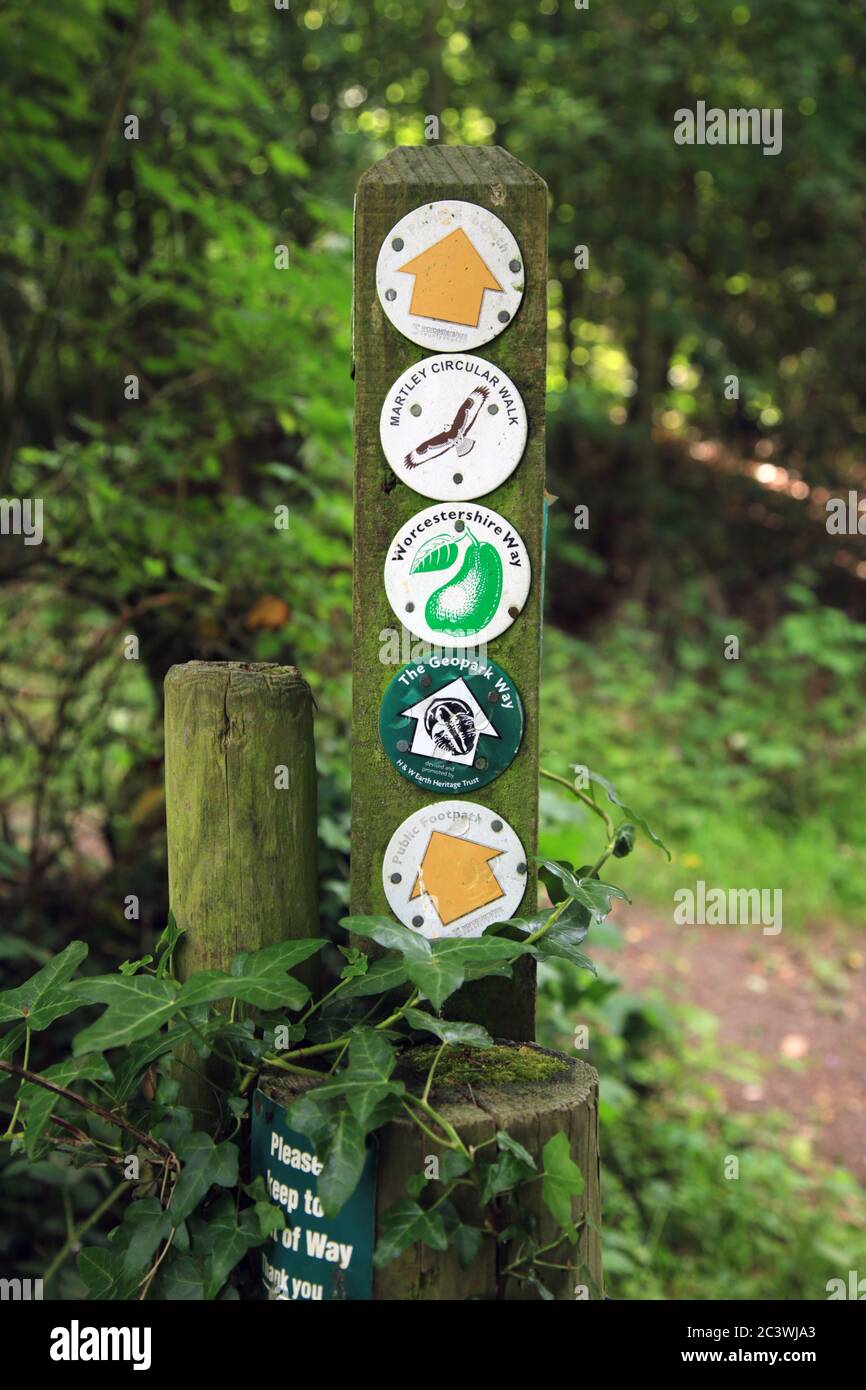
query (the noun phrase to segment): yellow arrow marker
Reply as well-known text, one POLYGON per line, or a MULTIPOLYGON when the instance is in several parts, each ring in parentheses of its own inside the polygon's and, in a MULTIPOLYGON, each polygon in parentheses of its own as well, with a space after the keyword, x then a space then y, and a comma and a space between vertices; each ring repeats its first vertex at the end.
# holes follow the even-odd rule
POLYGON ((414 899, 426 894, 430 895, 442 924, 446 925, 504 896, 504 892, 489 866, 489 861, 501 855, 504 851, 435 831, 431 835, 410 898, 414 899))
POLYGON ((503 292, 503 288, 495 278, 462 228, 458 228, 398 269, 402 272, 415 275, 415 282, 410 309, 412 314, 477 328, 485 290, 503 292))

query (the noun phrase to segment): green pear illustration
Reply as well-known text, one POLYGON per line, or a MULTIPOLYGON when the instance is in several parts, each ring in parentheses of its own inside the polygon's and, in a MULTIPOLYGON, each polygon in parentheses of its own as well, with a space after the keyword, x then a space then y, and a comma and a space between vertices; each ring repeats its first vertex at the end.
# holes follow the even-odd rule
POLYGON ((484 541, 479 542, 467 529, 470 543, 465 552, 460 569, 452 579, 431 594, 427 601, 425 615, 427 624, 433 631, 464 635, 471 635, 484 629, 496 613, 502 593, 503 579, 502 562, 495 547, 484 541))

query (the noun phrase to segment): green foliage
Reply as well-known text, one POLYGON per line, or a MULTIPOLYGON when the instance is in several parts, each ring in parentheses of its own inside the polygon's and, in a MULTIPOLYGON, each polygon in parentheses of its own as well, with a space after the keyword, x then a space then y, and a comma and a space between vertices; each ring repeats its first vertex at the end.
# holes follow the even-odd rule
MULTIPOLYGON (((551 765, 604 759, 612 780, 644 804, 655 806, 678 850, 671 866, 637 843, 629 864, 640 875, 640 896, 671 905, 675 888, 698 878, 710 883, 773 885, 784 891, 786 925, 860 915, 866 908, 866 814, 860 788, 866 772, 866 740, 860 715, 866 694, 866 637, 863 626, 837 611, 818 606, 806 588, 791 593, 797 607, 764 639, 741 629, 741 660, 723 659, 726 619, 715 619, 708 634, 692 628, 677 635, 672 654, 633 608, 590 645, 551 631, 546 635, 543 743, 551 765), (574 705, 581 711, 576 731, 574 705)), ((551 860, 574 849, 589 858, 595 818, 588 807, 579 807, 553 782, 543 784, 543 850, 551 860)))
MULTIPOLYGON (((604 1177, 603 1247, 606 1291, 616 1299, 823 1299, 827 1280, 856 1265, 866 1229, 866 1202, 856 1178, 802 1153, 786 1117, 774 1113, 756 1120, 728 1112, 719 1078, 742 1076, 742 1061, 715 1039, 711 1019, 690 1007, 641 998, 624 990, 614 971, 599 966, 598 978, 588 979, 555 960, 541 969, 539 1035, 546 1046, 571 1048, 576 1019, 589 1028, 590 1047, 585 1056, 600 1073, 600 1138, 604 1177), (729 1155, 739 1159, 739 1177, 728 1181, 725 1165, 729 1155)), ((619 930, 608 922, 603 929, 606 946, 617 945, 619 930)))
MULTIPOLYGON (((387 948, 384 970, 347 946, 340 980, 317 1002, 290 972, 330 943, 324 938, 237 953, 228 971, 200 970, 180 984, 171 976, 177 929, 170 923, 157 944, 157 958, 123 963, 114 975, 71 979, 87 952, 75 942, 18 989, 0 997, 0 1020, 10 1025, 11 1042, 0 1070, 20 1083, 5 1141, 33 1161, 53 1147, 73 1167, 126 1168, 131 1156, 144 1171, 109 1195, 108 1206, 128 1187, 126 1206, 104 1249, 80 1251, 78 1276, 91 1297, 211 1299, 236 1295, 246 1253, 269 1238, 277 1224, 260 1184, 244 1190, 252 1205, 238 1203, 240 1150, 236 1140, 245 1118, 248 1087, 262 1066, 309 1075, 318 1083, 290 1106, 293 1124, 312 1141, 322 1165, 317 1191, 326 1215, 336 1215, 355 1190, 363 1168, 369 1134, 401 1113, 417 1123, 442 1152, 434 1196, 412 1179, 406 1196, 385 1215, 376 1257, 380 1267, 420 1240, 439 1252, 453 1245, 462 1261, 475 1259, 485 1240, 512 1240, 514 1254, 502 1277, 527 1280, 546 1298, 536 1265, 543 1256, 577 1240, 572 1203, 583 1189, 564 1133, 546 1142, 541 1173, 528 1150, 502 1130, 495 1135, 495 1153, 469 1148, 433 1100, 434 1077, 444 1055, 476 1049, 483 1058, 501 1050, 479 1025, 440 1019, 441 1004, 466 980, 501 974, 528 951, 544 960, 546 940, 555 940, 554 956, 573 960, 573 943, 604 918, 621 890, 563 865, 552 865, 565 891, 559 904, 538 920, 504 922, 481 937, 428 940, 386 917, 346 917, 343 925, 387 948), (191 1040, 199 1058, 218 1057, 231 1082, 223 1087, 225 1123, 215 1135, 194 1127, 193 1112, 182 1103, 175 1062, 191 1040), (70 1012, 96 1003, 106 1007, 100 1017, 75 1033, 70 1057, 38 1074, 29 1069, 31 1033, 70 1012), (536 1177, 560 1234, 542 1246, 521 1212, 519 1188, 536 1177), (402 1053, 416 1062, 427 1051, 423 1089, 394 1075, 402 1053), (460 1186, 474 1189, 481 1220, 465 1219, 452 1198, 460 1186), (415 1045, 432 1032, 438 1044, 430 1050, 415 1045), (135 1154, 122 1155, 129 1135, 135 1139, 135 1154), (234 1017, 237 1002, 247 1005, 243 1022, 234 1017), (289 1037, 289 1047, 276 1045, 280 1029, 289 1037), (363 987, 360 1017, 355 1011, 358 987, 363 987), (11 1060, 23 1044, 23 1067, 11 1060), (330 1070, 309 1071, 308 1059, 330 1070)), ((79 1241, 69 1238, 51 1268, 52 1275, 79 1241)))

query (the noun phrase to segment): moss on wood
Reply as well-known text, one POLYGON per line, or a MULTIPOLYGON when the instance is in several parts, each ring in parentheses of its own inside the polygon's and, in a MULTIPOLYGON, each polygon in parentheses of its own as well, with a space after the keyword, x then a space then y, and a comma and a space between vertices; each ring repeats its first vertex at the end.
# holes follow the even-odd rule
MULTIPOLYGON (((566 1069, 567 1063, 563 1058, 536 1048, 497 1045, 489 1049, 454 1047, 447 1049, 437 1066, 434 1076, 435 1086, 441 1088, 462 1083, 485 1086, 540 1081, 566 1069)), ((412 1073, 427 1074, 438 1049, 436 1045, 418 1047, 406 1054, 403 1063, 412 1073)))

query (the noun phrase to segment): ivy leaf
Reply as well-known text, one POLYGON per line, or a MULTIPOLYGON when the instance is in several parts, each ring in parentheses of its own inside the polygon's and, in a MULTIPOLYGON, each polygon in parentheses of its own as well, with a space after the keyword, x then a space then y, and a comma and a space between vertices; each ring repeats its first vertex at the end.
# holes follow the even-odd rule
POLYGON ((243 1187, 244 1193, 253 1200, 254 1206, 249 1210, 253 1211, 259 1224, 259 1230, 262 1241, 271 1238, 275 1232, 283 1230, 286 1225, 285 1215, 282 1209, 270 1202, 266 1191, 264 1177, 260 1175, 243 1187))
POLYGON ((556 1221, 566 1232, 573 1243, 577 1238, 572 1215, 572 1199, 583 1192, 584 1182, 581 1170, 571 1157, 568 1138, 562 1131, 548 1139, 542 1151, 544 1170, 542 1181, 542 1199, 556 1221))
POLYGON ((129 960, 122 963, 118 968, 121 974, 127 976, 134 976, 142 967, 151 963, 153 959, 153 955, 147 955, 135 960, 129 960))
POLYGON ((420 1010, 412 1008, 405 1010, 403 1016, 413 1029, 432 1033, 446 1043, 486 1049, 493 1046, 493 1039, 481 1025, 459 1022, 453 1022, 440 1019, 420 1010))
POLYGON ((205 1283, 204 1296, 208 1300, 216 1298, 231 1272, 251 1247, 263 1243, 259 1220, 251 1207, 238 1214, 232 1197, 227 1194, 214 1203, 205 1220, 194 1223, 193 1240, 196 1253, 204 1256, 205 1283))
POLYGON ((417 959, 407 960, 406 969, 408 978, 419 990, 424 998, 428 999, 435 1010, 440 1010, 446 999, 463 984, 465 977, 464 967, 456 960, 451 960, 445 955, 438 953, 427 959, 417 959))
POLYGON ((561 882, 566 894, 584 907, 589 913, 604 917, 610 912, 612 899, 616 898, 624 901, 629 901, 627 894, 620 888, 591 877, 579 877, 563 863, 541 859, 536 859, 542 868, 561 882))
MULTIPOLYGON (((595 965, 577 949, 578 944, 584 940, 592 924, 600 924, 601 919, 573 900, 570 905, 547 932, 528 948, 537 959, 553 957, 564 959, 581 968, 589 969, 593 974, 597 974, 595 965)), ((529 919, 514 922, 522 931, 532 934, 546 925, 555 909, 546 909, 529 919)))
POLYGON ((351 916, 340 919, 340 924, 349 932, 372 939, 386 949, 398 950, 407 960, 421 960, 428 959, 432 953, 429 941, 417 932, 413 931, 385 916, 351 916))
POLYGON ((216 1145, 209 1135, 201 1131, 196 1131, 182 1137, 175 1150, 183 1166, 175 1187, 169 1213, 173 1225, 177 1226, 190 1215, 211 1186, 232 1187, 238 1182, 238 1148, 228 1140, 216 1145))
POLYGON ((493 964, 505 960, 510 960, 524 952, 525 948, 521 942, 494 935, 477 937, 447 937, 434 941, 432 947, 434 954, 459 959, 463 964, 482 965, 493 964))
POLYGON ((318 1157, 326 1154, 336 1125, 337 1110, 333 1105, 314 1099, 313 1095, 304 1095, 290 1105, 288 1111, 293 1127, 309 1141, 318 1157))
POLYGON ((81 1250, 77 1258, 77 1266, 78 1272, 87 1290, 88 1299, 92 1301, 109 1301, 124 1300, 130 1297, 134 1282, 123 1275, 122 1260, 119 1254, 107 1249, 90 1247, 81 1250))
POLYGON ((495 1134, 498 1149, 503 1152, 509 1152, 533 1170, 537 1167, 535 1160, 527 1149, 506 1132, 500 1130, 495 1134))
POLYGON ((161 1268, 154 1286, 155 1296, 162 1300, 175 1301, 201 1301, 205 1299, 204 1282, 201 1271, 196 1261, 190 1254, 176 1252, 172 1250, 161 1268))
POLYGON ((461 1267, 468 1270, 484 1245, 485 1233, 481 1229, 461 1222, 450 1232, 449 1239, 457 1254, 461 1267))
POLYGON ((306 1024, 307 1039, 316 1043, 332 1041, 343 1037, 355 1027, 361 1024, 370 1010, 370 1006, 363 997, 345 999, 345 995, 350 991, 342 990, 306 1024))
MULTIPOLYGON (((26 1107, 26 1122, 24 1144, 28 1158, 32 1160, 38 1157, 46 1146, 40 1143, 42 1134, 50 1119, 52 1113, 63 1103, 60 1097, 35 1083, 23 1082, 19 1092, 19 1098, 26 1107)), ((94 1055, 82 1060, 69 1059, 49 1067, 39 1074, 47 1079, 67 1088, 74 1079, 110 1079, 111 1071, 102 1055, 94 1055)))
POLYGON ((540 859, 538 876, 545 888, 552 904, 556 905, 567 895, 563 886, 563 871, 571 876, 575 876, 574 866, 567 860, 552 861, 540 859))
POLYGON ((21 986, 0 994, 0 1023, 23 1020, 33 1031, 41 1031, 54 1021, 81 1006, 86 999, 79 990, 79 983, 73 989, 66 984, 88 954, 88 947, 83 941, 73 941, 21 986))
MULTIPOLYGON (((129 1100, 150 1064, 166 1053, 196 1038, 196 1034, 188 1023, 182 1020, 175 1023, 169 1031, 130 1047, 115 1064, 115 1082, 113 1090, 114 1099, 120 1104, 129 1100)), ((220 1026, 216 1021, 213 1027, 207 1025, 198 1031, 207 1037, 220 1026)))
POLYGON ((433 954, 460 964, 466 981, 475 980, 492 976, 504 976, 510 978, 512 973, 510 962, 528 950, 524 943, 497 936, 484 936, 476 938, 444 938, 433 943, 433 954))
POLYGON ((350 1111, 363 1129, 379 1104, 389 1096, 400 1096, 406 1091, 403 1082, 390 1082, 390 1077, 396 1062, 396 1054, 386 1039, 374 1029, 358 1029, 352 1034, 349 1046, 349 1064, 346 1069, 325 1081, 316 1090, 316 1095, 326 1100, 341 1095, 345 1095, 350 1111))
POLYGON ((670 862, 672 856, 662 841, 650 827, 644 818, 639 815, 633 808, 623 801, 609 780, 603 776, 584 767, 580 767, 580 771, 593 782, 602 787, 605 791, 609 801, 623 811, 628 820, 635 823, 644 833, 650 841, 664 852, 670 862))
POLYGON ((400 1200, 387 1211, 381 1221, 380 1234, 373 1260, 375 1267, 380 1268, 392 1261, 412 1245, 421 1242, 438 1251, 445 1251, 448 1243, 444 1220, 439 1212, 425 1210, 412 1198, 405 1198, 400 1200))
POLYGON ((480 1166, 479 1179, 480 1201, 485 1206, 499 1193, 510 1190, 520 1182, 533 1175, 535 1163, 528 1154, 529 1162, 525 1161, 519 1154, 511 1149, 504 1149, 494 1161, 483 1162, 480 1166))
POLYGON ((366 1153, 365 1138, 362 1128, 353 1114, 347 1110, 341 1110, 336 1113, 333 1129, 328 1140, 326 1155, 318 1154, 324 1161, 324 1167, 318 1181, 318 1194, 327 1217, 336 1216, 356 1189, 363 1169, 366 1153))
POLYGON ((110 975, 77 981, 74 988, 85 1000, 107 1004, 108 1008, 95 1022, 76 1036, 73 1049, 75 1055, 121 1046, 152 1034, 177 1012, 180 987, 173 981, 137 976, 110 975))
POLYGON ((440 533, 427 541, 415 555, 410 570, 410 574, 433 572, 444 570, 454 564, 458 553, 458 542, 446 533, 440 533))
POLYGON ((163 978, 167 977, 172 967, 174 951, 185 930, 177 926, 173 912, 169 909, 166 926, 156 944, 156 953, 158 957, 157 978, 163 978))
POLYGON ((470 1170, 473 1165, 472 1159, 457 1151, 447 1150, 440 1156, 439 1167, 439 1182, 446 1187, 470 1170))
POLYGON ((22 1023, 4 1033, 0 1041, 0 1060, 10 1060, 26 1039, 26 1025, 22 1023))
POLYGON ((328 944, 326 938, 313 938, 302 941, 277 943, 252 953, 239 953, 233 961, 230 974, 216 970, 198 972, 187 981, 181 992, 181 1007, 188 1008, 232 997, 262 1010, 285 1008, 297 1010, 303 1007, 311 995, 308 988, 288 972, 328 944))
POLYGON ((402 956, 396 954, 385 956, 370 964, 366 973, 351 980, 339 993, 343 999, 368 996, 374 994, 387 992, 403 985, 407 978, 402 956))
POLYGON ((396 1055, 392 1047, 379 1031, 372 1028, 357 1029, 352 1033, 349 1045, 349 1066, 356 1075, 365 1076, 372 1081, 384 1081, 389 1078, 396 1063, 396 1055))
POLYGON ((367 974, 370 964, 369 957, 362 951, 356 948, 339 947, 347 961, 346 965, 342 968, 340 976, 341 981, 348 981, 354 978, 361 977, 367 974))
POLYGON ((128 1238, 123 1254, 122 1266, 125 1276, 141 1278, 145 1273, 153 1256, 161 1242, 168 1237, 172 1229, 171 1219, 156 1197, 133 1201, 125 1212, 121 1229, 128 1238))

